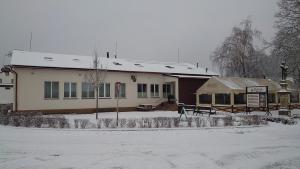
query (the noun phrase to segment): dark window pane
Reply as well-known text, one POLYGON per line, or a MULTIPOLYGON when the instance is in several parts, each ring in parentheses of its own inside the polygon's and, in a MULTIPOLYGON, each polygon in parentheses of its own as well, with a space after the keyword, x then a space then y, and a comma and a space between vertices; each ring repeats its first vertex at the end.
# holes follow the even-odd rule
POLYGON ((212 95, 206 94, 203 94, 199 95, 199 103, 202 104, 211 104, 212 102, 212 95))
POLYGON ((76 91, 77 87, 76 83, 71 83, 71 97, 78 97, 76 95, 76 91))
POLYGON ((105 92, 105 97, 110 97, 110 84, 108 83, 106 83, 105 92))
POLYGON ((99 87, 99 97, 104 97, 104 84, 102 82, 99 87))
POLYGON ((84 98, 88 97, 88 84, 86 83, 82 83, 82 97, 84 98))
POLYGON ((51 98, 51 82, 44 82, 44 98, 51 98))
POLYGON ((94 92, 95 94, 94 89, 94 88, 92 84, 89 84, 88 87, 88 97, 92 98, 95 97, 94 92))
POLYGON ((65 84, 64 82, 64 97, 68 97, 71 95, 69 94, 70 88, 70 83, 66 82, 65 84))
POLYGON ((230 104, 230 94, 215 94, 215 100, 216 104, 226 104, 226 105, 230 104))
POLYGON ((59 98, 59 83, 57 82, 52 82, 52 98, 59 98))
POLYGON ((240 93, 238 94, 234 94, 234 104, 246 104, 246 95, 244 93, 240 93))
POLYGON ((299 93, 293 92, 290 94, 290 99, 291 103, 299 103, 299 93))
POLYGON ((275 98, 275 93, 269 93, 268 96, 268 102, 271 103, 275 103, 276 97, 275 98))

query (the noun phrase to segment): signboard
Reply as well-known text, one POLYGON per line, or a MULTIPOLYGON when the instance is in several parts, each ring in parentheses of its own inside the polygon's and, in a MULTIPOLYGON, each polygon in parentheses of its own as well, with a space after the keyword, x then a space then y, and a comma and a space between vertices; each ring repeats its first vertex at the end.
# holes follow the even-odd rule
POLYGON ((252 87, 247 87, 247 93, 266 93, 267 91, 267 90, 266 86, 254 86, 252 87))
POLYGON ((250 107, 259 107, 260 105, 259 94, 247 94, 247 106, 250 107))
POLYGON ((248 112, 252 111, 249 109, 254 108, 264 108, 262 109, 266 110, 266 114, 270 114, 269 110, 268 97, 268 86, 254 86, 250 87, 246 87, 246 92, 247 100, 246 107, 246 111, 248 112))

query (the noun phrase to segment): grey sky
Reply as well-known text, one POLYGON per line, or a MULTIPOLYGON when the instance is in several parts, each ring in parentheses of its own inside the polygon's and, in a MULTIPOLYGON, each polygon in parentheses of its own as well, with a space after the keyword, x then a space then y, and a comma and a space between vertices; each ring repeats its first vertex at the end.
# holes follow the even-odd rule
POLYGON ((122 58, 163 61, 173 61, 177 62, 177 48, 180 48, 180 62, 196 63, 195 55, 199 58, 200 66, 212 68, 209 56, 214 49, 229 35, 233 26, 238 25, 240 21, 250 15, 253 21, 253 26, 262 32, 264 37, 269 41, 274 35, 274 15, 277 10, 276 0, 0 0, 0 52, 1 56, 13 49, 19 49, 28 50, 29 46, 30 32, 33 32, 32 51, 72 54, 91 55, 95 45, 104 57, 105 51, 114 52, 115 45, 115 41, 118 40, 118 56, 122 58))

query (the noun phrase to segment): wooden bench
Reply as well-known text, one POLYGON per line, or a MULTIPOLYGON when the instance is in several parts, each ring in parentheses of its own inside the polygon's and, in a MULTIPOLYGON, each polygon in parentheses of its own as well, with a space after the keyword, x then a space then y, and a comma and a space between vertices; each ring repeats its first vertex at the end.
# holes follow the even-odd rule
POLYGON ((210 106, 196 106, 193 112, 193 116, 194 115, 202 114, 203 117, 203 114, 208 114, 210 116, 212 114, 216 114, 216 109, 214 107, 210 106))
POLYGON ((150 111, 155 109, 156 107, 150 104, 141 104, 135 108, 138 110, 141 111, 150 111))

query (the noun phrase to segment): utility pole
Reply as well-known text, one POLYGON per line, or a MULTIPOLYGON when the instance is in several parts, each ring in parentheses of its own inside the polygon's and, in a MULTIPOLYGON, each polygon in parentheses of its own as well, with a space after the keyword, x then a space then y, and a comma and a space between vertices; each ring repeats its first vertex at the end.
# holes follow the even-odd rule
POLYGON ((32 31, 30 34, 30 42, 29 51, 31 51, 32 47, 32 31))

